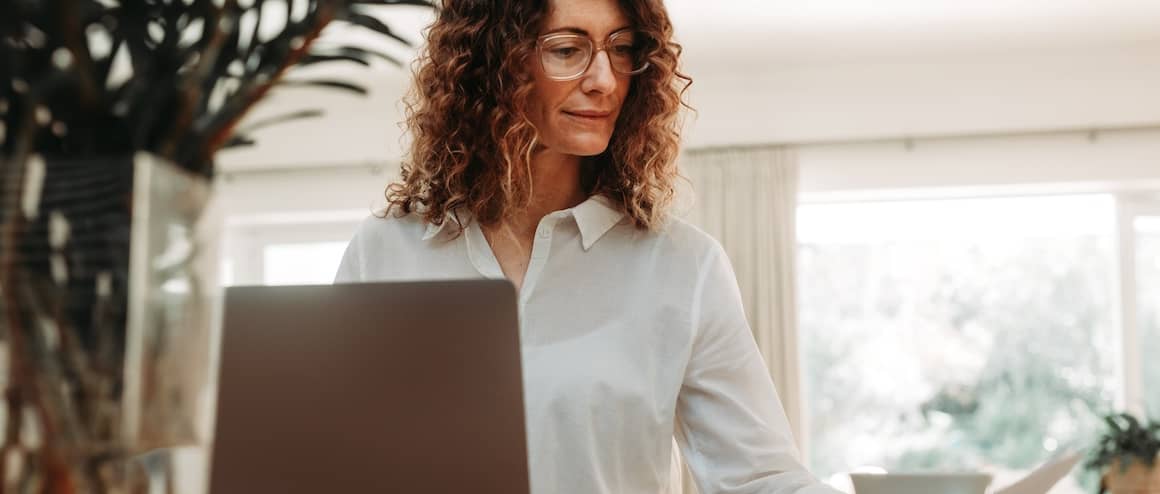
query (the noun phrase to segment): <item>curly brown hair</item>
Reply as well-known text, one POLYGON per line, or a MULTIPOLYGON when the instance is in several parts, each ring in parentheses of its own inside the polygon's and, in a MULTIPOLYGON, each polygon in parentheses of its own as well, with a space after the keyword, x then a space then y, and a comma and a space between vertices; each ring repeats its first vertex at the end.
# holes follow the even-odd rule
MULTIPOLYGON (((403 162, 401 180, 387 187, 386 199, 399 214, 420 213, 428 223, 441 225, 449 213, 463 209, 483 225, 492 226, 531 202, 531 159, 537 144, 537 132, 526 114, 534 84, 526 61, 535 54, 537 31, 549 13, 549 0, 445 0, 428 32, 427 45, 416 63, 413 85, 406 99, 406 126, 412 140, 407 158, 403 162)), ((658 229, 673 198, 679 148, 679 113, 692 80, 677 68, 682 47, 673 41, 673 27, 661 0, 621 0, 619 4, 643 40, 650 66, 643 74, 635 75, 608 147, 602 154, 584 159, 583 187, 589 195, 602 194, 613 200, 639 229, 658 229)))

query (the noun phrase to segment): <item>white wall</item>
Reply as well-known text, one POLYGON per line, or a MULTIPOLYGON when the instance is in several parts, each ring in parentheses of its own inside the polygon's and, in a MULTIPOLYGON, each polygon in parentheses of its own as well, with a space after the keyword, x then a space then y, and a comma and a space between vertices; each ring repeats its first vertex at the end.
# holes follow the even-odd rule
MULTIPOLYGON (((841 144, 804 145, 799 149, 802 200, 809 202, 911 197, 1044 193, 1141 190, 1160 190, 1160 128, 1103 132, 953 139, 923 139, 841 144)), ((218 184, 226 210, 246 221, 280 222, 311 211, 331 210, 344 219, 382 207, 384 188, 395 175, 392 169, 365 165, 338 165, 329 167, 301 168, 283 171, 257 171, 225 173, 218 184)))
POLYGON ((395 177, 395 170, 379 165, 352 165, 337 164, 330 166, 293 168, 284 170, 253 170, 238 172, 227 172, 220 175, 216 184, 225 211, 232 216, 241 216, 243 221, 267 219, 270 223, 282 222, 282 218, 291 218, 305 213, 329 210, 338 212, 344 217, 360 213, 368 214, 385 204, 384 196, 385 188, 395 177))
MULTIPOLYGON (((1148 47, 1129 46, 1103 52, 819 66, 770 67, 701 73, 690 67, 695 83, 689 98, 699 114, 686 125, 687 148, 801 142, 802 186, 806 198, 827 198, 842 190, 1071 182, 1129 187, 1160 182, 1160 139, 1156 131, 1103 132, 1092 142, 1085 133, 1000 138, 985 135, 1018 132, 1160 124, 1160 53, 1148 47), (973 139, 921 139, 925 136, 966 135, 984 135, 973 139), (878 140, 919 136, 911 150, 899 142, 878 140)), ((221 154, 223 197, 235 210, 253 214, 264 210, 365 209, 381 203, 382 191, 402 150, 398 123, 404 118, 399 100, 407 81, 402 71, 390 69, 355 73, 375 90, 370 98, 362 99, 344 94, 295 92, 280 94, 258 108, 257 117, 308 107, 326 107, 328 118, 276 126, 258 133, 259 147, 221 154), (387 168, 380 176, 367 171, 375 165, 387 168)))
POLYGON ((318 166, 379 164, 396 161, 401 154, 403 134, 400 125, 404 118, 404 107, 401 100, 409 82, 407 72, 387 65, 364 70, 360 67, 339 66, 328 69, 326 76, 359 84, 369 90, 367 97, 344 92, 309 88, 275 89, 268 98, 258 103, 240 127, 244 128, 246 123, 305 109, 321 109, 326 113, 319 118, 286 122, 265 128, 254 133, 257 145, 253 147, 223 150, 218 156, 219 169, 226 171, 265 169, 309 168, 318 166))
POLYGON ((695 147, 776 142, 806 142, 903 136, 949 135, 1149 123, 1160 123, 1160 53, 1154 46, 1128 47, 1092 53, 1047 54, 946 60, 791 67, 771 67, 700 73, 691 68, 695 81, 690 96, 700 115, 690 124, 686 137, 688 145, 695 147))
POLYGON ((955 196, 1040 193, 1077 193, 1099 191, 1160 190, 1160 126, 1148 129, 1110 131, 1095 133, 1081 132, 1022 136, 916 140, 804 146, 800 148, 802 200, 819 201, 957 195, 955 196))

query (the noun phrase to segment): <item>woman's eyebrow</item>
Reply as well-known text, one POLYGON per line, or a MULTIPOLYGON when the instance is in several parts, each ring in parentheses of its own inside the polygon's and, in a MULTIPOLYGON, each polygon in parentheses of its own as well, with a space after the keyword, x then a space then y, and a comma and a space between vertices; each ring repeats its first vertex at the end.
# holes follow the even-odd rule
MULTIPOLYGON (((570 26, 561 27, 553 29, 544 33, 544 35, 560 33, 569 33, 590 36, 590 33, 586 30, 582 28, 570 26)), ((612 34, 631 29, 631 26, 625 26, 618 28, 611 31, 612 34)))

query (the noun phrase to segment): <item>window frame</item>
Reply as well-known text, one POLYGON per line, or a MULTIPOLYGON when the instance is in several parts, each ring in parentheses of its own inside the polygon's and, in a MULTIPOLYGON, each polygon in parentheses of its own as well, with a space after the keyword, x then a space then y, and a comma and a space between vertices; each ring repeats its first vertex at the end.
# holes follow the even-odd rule
POLYGON ((1134 222, 1141 217, 1160 216, 1160 196, 1137 193, 1118 193, 1116 197, 1116 259, 1117 269, 1115 285, 1117 289, 1116 298, 1118 309, 1115 322, 1120 340, 1118 377, 1120 386, 1116 407, 1139 416, 1145 415, 1145 405, 1143 385, 1143 372, 1138 315, 1137 252, 1137 235, 1134 222))

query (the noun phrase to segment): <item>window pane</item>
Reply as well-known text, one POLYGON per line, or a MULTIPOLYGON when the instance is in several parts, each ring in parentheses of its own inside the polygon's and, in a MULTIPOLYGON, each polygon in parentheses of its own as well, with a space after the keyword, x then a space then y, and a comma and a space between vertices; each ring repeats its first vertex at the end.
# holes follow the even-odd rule
MULTIPOLYGON (((1087 446, 1116 394, 1114 314, 1114 201, 1108 196, 1053 197, 811 205, 799 208, 801 324, 812 466, 823 478, 872 466, 894 471, 983 470, 996 474, 996 486, 1003 486, 1056 453, 1087 446)), ((1090 478, 1084 490, 1071 478, 1056 493, 1091 492, 1090 478)))
POLYGON ((347 242, 321 242, 313 243, 276 244, 266 246, 263 251, 263 264, 264 268, 263 281, 265 285, 284 285, 329 284, 333 282, 336 273, 346 246, 347 242))
POLYGON ((1160 360, 1154 357, 1160 354, 1160 216, 1138 217, 1135 223, 1137 243, 1137 277, 1139 325, 1141 340, 1141 360, 1145 403, 1151 416, 1160 418, 1160 393, 1155 392, 1156 387, 1160 385, 1160 360))

